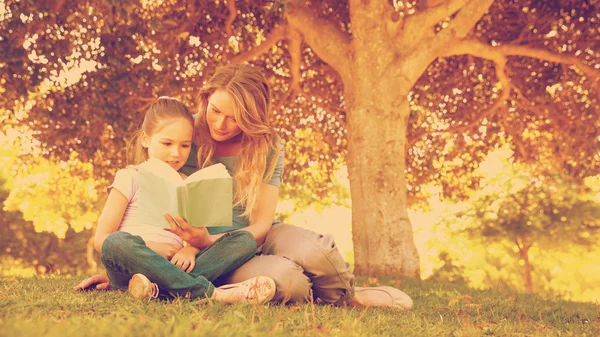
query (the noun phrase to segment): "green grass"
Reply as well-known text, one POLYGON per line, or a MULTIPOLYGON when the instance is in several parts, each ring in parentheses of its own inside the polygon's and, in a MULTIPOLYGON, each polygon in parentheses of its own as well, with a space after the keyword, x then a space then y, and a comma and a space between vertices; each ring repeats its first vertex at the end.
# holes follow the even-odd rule
POLYGON ((116 291, 75 293, 70 288, 79 282, 80 277, 49 277, 45 278, 3 278, 0 282, 0 336, 138 336, 142 337, 161 336, 362 336, 600 336, 599 306, 595 304, 547 300, 531 295, 502 293, 469 289, 446 284, 412 281, 404 281, 402 289, 413 297, 415 304, 413 311, 402 312, 380 309, 343 308, 322 305, 273 305, 259 306, 246 304, 226 305, 205 300, 145 301, 134 301, 125 293, 116 291))

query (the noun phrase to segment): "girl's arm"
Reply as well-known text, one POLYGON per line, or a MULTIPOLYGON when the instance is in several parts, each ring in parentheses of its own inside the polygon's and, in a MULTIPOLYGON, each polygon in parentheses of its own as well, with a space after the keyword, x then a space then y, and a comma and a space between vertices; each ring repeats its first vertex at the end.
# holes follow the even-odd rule
POLYGON ((96 250, 101 253, 102 249, 102 245, 107 236, 118 229, 126 210, 128 203, 128 201, 124 194, 114 188, 110 190, 110 192, 107 201, 99 218, 94 239, 94 246, 96 250))
MULTIPOLYGON (((114 188, 110 190, 108 199, 100 216, 94 239, 94 247, 100 254, 102 250, 102 245, 107 236, 116 231, 117 231, 124 215, 129 202, 128 201, 124 194, 117 189, 114 188)), ((181 248, 173 244, 147 241, 146 245, 151 249, 160 255, 170 260, 179 250, 181 248)))

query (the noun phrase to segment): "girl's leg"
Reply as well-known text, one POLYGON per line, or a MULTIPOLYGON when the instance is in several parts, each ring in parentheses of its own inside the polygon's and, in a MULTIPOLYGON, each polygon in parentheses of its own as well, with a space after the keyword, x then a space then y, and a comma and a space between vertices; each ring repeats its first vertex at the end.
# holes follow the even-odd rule
POLYGON ((263 255, 274 255, 288 259, 303 269, 304 273, 309 277, 313 284, 314 297, 326 302, 340 305, 349 304, 354 296, 354 276, 350 271, 349 265, 344 261, 336 246, 332 236, 319 234, 303 228, 285 224, 275 224, 268 233, 262 248, 263 255))
POLYGON ((126 232, 113 232, 106 238, 102 246, 101 260, 106 268, 112 287, 122 289, 127 287, 129 280, 135 274, 143 274, 150 280, 158 285, 161 297, 165 297, 190 294, 190 298, 201 297, 211 297, 215 287, 204 277, 195 278, 182 271, 169 261, 146 246, 142 238, 138 236, 134 236, 126 232))
POLYGON ((279 302, 288 303, 300 302, 301 303, 310 301, 312 294, 311 288, 312 284, 310 280, 304 273, 302 268, 292 261, 282 256, 268 255, 258 255, 243 265, 239 268, 215 281, 215 284, 224 284, 237 283, 254 277, 260 275, 268 276, 274 280, 276 285, 276 293, 272 300, 279 302))
POLYGON ((226 233, 212 244, 196 256, 196 261, 194 269, 189 274, 195 278, 202 276, 212 282, 219 277, 236 269, 256 255, 256 242, 251 233, 243 230, 239 230, 226 233))
POLYGON ((211 297, 214 291, 214 287, 210 281, 240 266, 255 255, 256 244, 252 235, 246 231, 236 231, 224 235, 213 244, 197 255, 195 268, 189 274, 181 270, 166 259, 147 247, 142 238, 123 232, 114 232, 105 241, 102 248, 102 259, 112 284, 116 288, 125 288, 133 275, 137 273, 142 274, 163 290, 162 295, 170 294, 166 297, 183 296, 189 294, 190 298, 203 297, 211 297))

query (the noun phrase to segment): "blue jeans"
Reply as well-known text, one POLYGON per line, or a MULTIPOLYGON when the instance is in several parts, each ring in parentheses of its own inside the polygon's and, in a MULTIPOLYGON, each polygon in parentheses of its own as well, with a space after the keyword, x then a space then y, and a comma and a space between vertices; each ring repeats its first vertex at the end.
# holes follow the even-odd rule
POLYGON ((125 232, 113 232, 103 241, 101 257, 109 278, 111 287, 115 289, 126 289, 133 274, 141 273, 157 284, 160 290, 159 294, 161 298, 171 298, 179 296, 188 296, 192 298, 211 297, 215 287, 211 282, 220 276, 236 269, 255 256, 257 247, 254 237, 247 231, 241 230, 227 233, 197 255, 194 269, 189 273, 181 270, 164 257, 147 247, 143 239, 125 232))

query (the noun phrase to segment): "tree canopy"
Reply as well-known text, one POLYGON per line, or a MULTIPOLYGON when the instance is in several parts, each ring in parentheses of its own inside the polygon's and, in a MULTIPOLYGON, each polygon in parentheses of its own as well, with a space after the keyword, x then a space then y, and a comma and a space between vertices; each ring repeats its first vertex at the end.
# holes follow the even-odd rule
MULTIPOLYGON (((138 125, 145 107, 159 95, 179 96, 194 107, 195 93, 206 77, 220 64, 249 60, 266 70, 274 90, 275 124, 285 139, 299 138, 299 129, 310 129, 310 141, 290 143, 286 181, 310 190, 314 198, 328 195, 330 173, 345 159, 346 143, 344 95, 339 74, 316 55, 310 44, 311 37, 300 34, 293 19, 307 15, 331 22, 339 31, 353 34, 348 2, 313 1, 301 9, 296 2, 275 1, 258 4, 252 1, 144 1, 122 4, 116 1, 101 0, 84 2, 2 1, 0 63, 4 128, 17 125, 30 129, 41 143, 44 154, 66 159, 75 150, 84 161, 92 161, 98 176, 111 175, 114 169, 123 165, 125 141, 138 125), (312 179, 308 168, 324 172, 312 179)), ((469 174, 488 151, 497 145, 499 135, 508 135, 519 161, 533 162, 542 157, 552 157, 554 167, 580 178, 598 173, 598 73, 600 33, 597 28, 600 16, 596 1, 495 1, 473 30, 468 41, 448 48, 447 57, 435 60, 421 77, 410 96, 411 107, 407 176, 410 201, 422 200, 420 186, 432 180, 441 181, 447 195, 460 196, 465 187, 474 188, 478 183, 469 174), (494 108, 493 103, 505 100, 506 107, 494 108)), ((445 30, 457 14, 450 7, 462 1, 391 1, 388 10, 392 22, 410 27, 411 19, 435 9, 439 11, 435 31, 445 30)))

